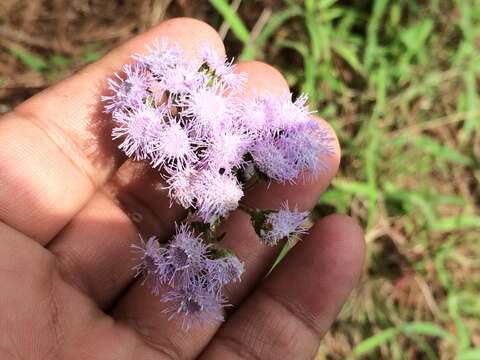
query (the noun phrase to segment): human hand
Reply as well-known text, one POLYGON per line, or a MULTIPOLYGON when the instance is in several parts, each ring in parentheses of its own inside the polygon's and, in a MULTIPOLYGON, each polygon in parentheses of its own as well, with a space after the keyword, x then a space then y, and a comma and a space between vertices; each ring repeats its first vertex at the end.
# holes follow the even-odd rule
MULTIPOLYGON (((331 215, 317 222, 309 233, 268 276, 264 279, 281 247, 267 247, 259 242, 247 215, 237 210, 222 225, 227 234, 221 245, 232 250, 245 264, 246 272, 242 281, 227 288, 228 298, 234 307, 227 308, 226 323, 193 328, 188 332, 183 331, 181 320, 169 320, 162 311, 165 306, 133 277, 135 261, 130 246, 139 242, 138 232, 167 239, 184 213, 179 207, 171 207, 157 174, 142 164, 126 161, 111 139, 110 121, 100 102, 106 78, 128 61, 131 53, 144 51, 144 45, 163 36, 177 43, 193 57, 200 44, 209 41, 222 54, 224 50, 220 37, 208 25, 192 19, 175 19, 166 22, 127 43, 72 77, 30 99, 0 120, 0 334, 0 359, 187 359, 191 358, 222 359, 252 358, 265 359, 301 359, 314 357, 321 337, 328 329, 349 293, 358 280, 363 261, 364 245, 361 231, 354 221, 345 216, 331 215)), ((337 171, 340 157, 339 143, 335 140, 335 156, 325 156, 326 171, 314 182, 292 185, 260 184, 246 194, 245 203, 254 208, 278 208, 284 200, 302 210, 311 208, 337 171)), ((274 68, 259 62, 240 63, 237 67, 248 75, 247 91, 281 93, 289 88, 285 80, 274 68)), ((322 119, 321 125, 333 132, 322 119)))

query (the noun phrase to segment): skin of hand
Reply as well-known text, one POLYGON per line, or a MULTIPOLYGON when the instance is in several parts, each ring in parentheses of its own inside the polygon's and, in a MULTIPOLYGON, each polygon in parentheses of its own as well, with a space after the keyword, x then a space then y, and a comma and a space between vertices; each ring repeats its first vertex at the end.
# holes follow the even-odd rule
MULTIPOLYGON (((228 235, 222 240, 222 246, 232 249, 245 264, 246 272, 242 282, 233 284, 226 291, 233 306, 227 309, 225 322, 183 331, 180 320, 169 321, 162 311, 165 305, 134 277, 135 260, 130 245, 139 242, 138 231, 167 240, 174 228, 174 222, 181 219, 184 210, 170 204, 157 173, 145 165, 126 160, 110 137, 110 121, 100 100, 105 93, 106 79, 130 60, 131 53, 145 52, 145 45, 160 37, 178 43, 190 57, 196 56, 200 43, 210 42, 221 55, 225 51, 219 35, 208 25, 198 20, 180 18, 169 20, 133 39, 73 76, 31 98, 0 119, 0 335, 0 359, 7 359, 131 360, 142 359, 314 359, 321 338, 329 328, 360 276, 365 250, 362 232, 354 220, 346 216, 330 215, 317 222, 306 236, 269 275, 265 277, 280 249, 267 247, 259 242, 245 214, 235 210, 222 226, 228 235)), ((244 202, 252 207, 276 208, 285 200, 302 210, 312 208, 337 171, 340 159, 339 144, 335 139, 335 155, 325 157, 326 170, 316 181, 294 185, 262 184, 247 192, 244 202)), ((277 70, 261 62, 247 62, 238 64, 238 70, 248 74, 247 95, 262 92, 279 93, 288 89, 286 81, 277 70)), ((334 133, 325 121, 318 119, 322 125, 334 133)))

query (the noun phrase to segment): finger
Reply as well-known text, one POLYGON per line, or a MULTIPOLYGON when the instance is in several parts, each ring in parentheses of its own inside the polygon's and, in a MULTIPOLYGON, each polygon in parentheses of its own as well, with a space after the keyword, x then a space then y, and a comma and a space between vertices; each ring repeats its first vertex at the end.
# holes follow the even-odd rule
MULTIPOLYGON (((162 311, 166 306, 159 301, 158 297, 151 296, 146 288, 137 283, 127 294, 115 311, 117 317, 129 320, 153 344, 159 347, 166 347, 175 352, 182 358, 193 358, 199 353, 216 330, 215 326, 205 329, 191 329, 187 335, 181 327, 181 321, 169 321, 162 311)), ((230 300, 234 304, 238 303, 261 277, 271 264, 272 260, 279 249, 267 248, 259 242, 257 236, 251 227, 250 219, 237 210, 229 218, 223 228, 227 233, 225 240, 221 242, 222 246, 233 250, 245 264, 247 272, 240 286, 229 290, 232 296, 230 300)), ((338 150, 335 156, 328 160, 329 170, 317 181, 300 185, 296 187, 273 184, 269 186, 265 184, 246 196, 246 203, 262 208, 271 206, 276 207, 284 200, 288 199, 292 206, 296 204, 303 209, 310 208, 316 201, 320 193, 327 185, 338 167, 338 150)), ((279 72, 270 66, 257 62, 239 64, 239 70, 245 72, 249 78, 248 88, 252 94, 266 91, 273 93, 281 93, 288 89, 286 82, 279 72)))
POLYGON ((145 44, 151 43, 155 38, 166 38, 182 47, 189 56, 194 56, 198 44, 207 41, 223 53, 224 49, 220 38, 212 28, 205 23, 192 19, 180 18, 167 21, 146 33, 136 37, 79 73, 33 97, 5 116, 0 121, 0 220, 1 220, 45 245, 83 206, 93 194, 98 186, 104 183, 113 173, 122 161, 122 156, 111 140, 109 115, 104 114, 100 99, 105 93, 106 80, 127 63, 133 53, 145 51, 145 44))
POLYGON ((59 270, 70 283, 93 299, 101 309, 107 309, 131 282, 135 274, 134 267, 138 261, 130 245, 140 244, 139 231, 143 234, 144 238, 154 235, 165 242, 173 231, 174 221, 184 216, 184 210, 177 206, 171 206, 165 190, 161 188, 158 171, 145 168, 141 164, 126 162, 109 183, 109 188, 96 193, 89 202, 47 247, 58 259, 59 270))
POLYGON ((310 235, 303 241, 297 244, 287 257, 255 291, 228 320, 202 354, 201 359, 314 359, 318 348, 320 339, 330 327, 352 289, 356 286, 360 276, 363 262, 365 247, 361 230, 354 220, 345 216, 333 215, 319 221, 312 229, 310 235))

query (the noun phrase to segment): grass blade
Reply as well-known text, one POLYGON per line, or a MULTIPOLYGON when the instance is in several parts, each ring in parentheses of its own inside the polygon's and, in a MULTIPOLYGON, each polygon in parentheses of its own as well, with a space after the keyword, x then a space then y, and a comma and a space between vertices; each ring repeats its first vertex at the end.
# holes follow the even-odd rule
POLYGON ((466 350, 460 353, 458 357, 458 360, 476 360, 480 359, 480 348, 476 347, 478 348, 474 348, 466 350))
POLYGON ((209 0, 213 7, 222 15, 225 20, 231 27, 231 29, 235 36, 246 45, 250 43, 250 34, 247 28, 238 14, 234 11, 226 0, 209 0))
POLYGON ((379 347, 390 341, 399 333, 399 329, 395 328, 389 328, 378 333, 370 337, 363 341, 354 348, 353 353, 354 357, 362 356, 369 353, 373 351, 379 347))
POLYGON ((47 62, 40 57, 32 53, 25 49, 18 47, 10 47, 9 49, 12 54, 28 67, 33 70, 40 72, 48 69, 47 62))

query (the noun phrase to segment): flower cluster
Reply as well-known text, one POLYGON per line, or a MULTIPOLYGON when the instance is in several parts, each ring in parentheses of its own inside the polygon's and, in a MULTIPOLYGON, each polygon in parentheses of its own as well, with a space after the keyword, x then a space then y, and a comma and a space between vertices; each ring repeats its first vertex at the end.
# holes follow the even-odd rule
POLYGON ((193 322, 207 323, 213 320, 222 320, 221 308, 227 304, 221 290, 226 285, 239 280, 244 270, 243 265, 238 258, 207 243, 186 224, 182 224, 176 228, 176 233, 168 244, 161 245, 156 237, 150 237, 146 242, 142 240, 141 244, 133 246, 139 258, 138 263, 134 269, 137 275, 143 275, 145 281, 153 294, 159 295, 164 288, 171 289, 162 296, 162 300, 173 304, 165 310, 172 317, 181 314, 188 315, 184 319, 184 327, 189 328, 193 322))
MULTIPOLYGON (((239 206, 245 181, 255 175, 282 183, 291 183, 304 177, 315 178, 322 170, 321 156, 331 154, 331 140, 328 134, 312 117, 307 105, 307 97, 303 95, 293 101, 290 92, 282 95, 261 94, 254 96, 245 96, 246 75, 239 73, 233 63, 218 55, 209 44, 202 46, 195 61, 186 56, 178 46, 163 41, 155 43, 145 55, 135 55, 131 64, 124 66, 123 73, 109 80, 110 95, 103 97, 106 111, 111 114, 114 123, 112 137, 119 142, 119 148, 133 160, 147 162, 163 176, 171 200, 188 209, 195 221, 204 224, 207 230, 195 233, 187 222, 177 227, 176 234, 166 246, 161 246, 154 237, 136 249, 141 253, 141 261, 135 270, 142 274, 154 294, 159 294, 161 286, 169 286, 171 290, 161 298, 174 304, 170 309, 171 314, 185 313, 188 319, 221 319, 220 309, 227 303, 222 294, 222 286, 241 279, 243 264, 232 253, 219 256, 218 244, 214 244, 213 230, 218 222, 239 206)), ((294 233, 304 233, 305 213, 291 211, 285 206, 277 212, 269 211, 264 219, 268 229, 260 234, 265 244, 272 245, 294 233)))

